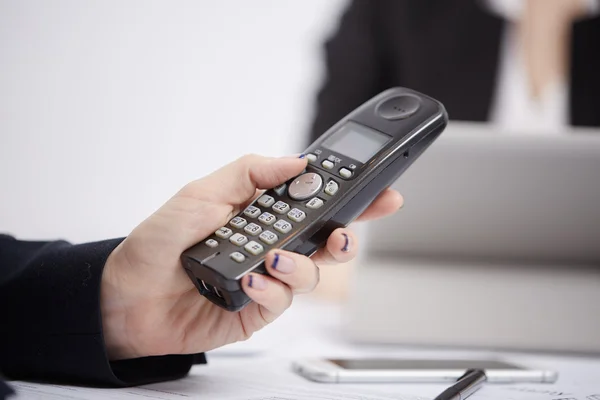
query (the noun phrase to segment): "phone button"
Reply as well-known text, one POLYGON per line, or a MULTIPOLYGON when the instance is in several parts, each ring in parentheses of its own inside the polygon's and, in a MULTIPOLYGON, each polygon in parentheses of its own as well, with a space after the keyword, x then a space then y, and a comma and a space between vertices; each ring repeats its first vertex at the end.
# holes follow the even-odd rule
POLYGON ((253 255, 257 255, 263 252, 264 248, 263 246, 255 241, 251 241, 244 246, 245 250, 249 252, 249 253, 253 255))
POLYGON ((245 260, 245 256, 242 253, 238 252, 234 252, 230 254, 230 258, 239 263, 241 263, 245 260))
POLYGON ((283 234, 287 233, 292 229, 292 225, 288 222, 280 219, 274 225, 274 229, 283 234))
POLYGON ((324 190, 325 193, 331 196, 335 195, 339 189, 339 185, 335 182, 336 181, 330 180, 327 184, 324 190))
POLYGON ((327 169, 332 169, 334 167, 334 163, 332 161, 328 160, 324 160, 322 163, 322 166, 327 169))
POLYGON ((258 220, 262 223, 266 225, 271 225, 276 221, 276 217, 274 215, 267 212, 265 212, 259 216, 258 220))
POLYGON ((320 175, 315 173, 305 173, 297 178, 289 185, 288 192, 289 195, 292 199, 301 201, 312 197, 319 192, 322 186, 323 181, 320 175))
POLYGON ((213 239, 209 239, 205 241, 205 243, 208 247, 213 248, 217 247, 219 243, 215 240, 213 239))
POLYGON ((257 200, 258 204, 264 207, 269 207, 274 204, 275 201, 274 198, 268 195, 263 195, 257 200))
POLYGON ((279 201, 273 205, 272 208, 276 213, 281 214, 285 214, 290 208, 290 206, 286 203, 282 201, 279 201))
POLYGON ((234 233, 229 239, 232 244, 239 246, 241 246, 248 242, 248 241, 247 237, 239 233, 234 233))
POLYGON ((261 214, 261 210, 257 207, 253 206, 248 206, 244 211, 244 215, 245 215, 251 218, 255 218, 259 216, 261 214))
POLYGON ((234 232, 230 229, 225 227, 220 227, 215 233, 216 236, 222 239, 226 239, 230 237, 233 233, 234 232))
POLYGON ((317 209, 321 207, 324 203, 320 198, 316 197, 312 199, 306 204, 307 209, 308 208, 311 209, 317 209))
POLYGON ((308 153, 306 156, 307 160, 310 162, 315 162, 317 160, 317 156, 316 155, 312 153, 308 153))
POLYGON ((250 223, 244 227, 244 231, 250 235, 255 236, 261 233, 262 232, 262 228, 258 225, 254 223, 250 223))
POLYGON ((286 187, 287 187, 285 183, 282 184, 278 186, 273 189, 275 193, 279 196, 283 196, 284 192, 285 194, 286 187))
POLYGON ((352 171, 346 168, 341 168, 339 172, 342 177, 345 178, 350 178, 352 175, 352 171))
POLYGON ((274 233, 270 231, 266 230, 267 231, 262 232, 259 237, 261 241, 269 245, 275 244, 274 243, 278 240, 278 236, 274 233))
POLYGON ((409 95, 399 95, 401 96, 396 96, 383 101, 376 108, 376 113, 380 116, 386 119, 391 120, 405 119, 417 112, 420 107, 420 102, 417 97, 409 95))
POLYGON ((244 227, 247 223, 247 222, 244 218, 237 216, 230 221, 230 225, 236 228, 240 229, 244 227))
POLYGON ((296 222, 300 222, 305 219, 306 215, 304 212, 296 208, 293 208, 287 215, 289 219, 296 222))

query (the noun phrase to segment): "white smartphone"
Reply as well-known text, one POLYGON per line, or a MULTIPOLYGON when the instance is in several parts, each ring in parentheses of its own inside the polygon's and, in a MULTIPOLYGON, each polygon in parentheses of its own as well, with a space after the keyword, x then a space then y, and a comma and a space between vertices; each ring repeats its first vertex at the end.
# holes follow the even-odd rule
POLYGON ((293 371, 313 381, 331 383, 440 383, 456 381, 468 369, 484 369, 489 383, 551 383, 557 381, 558 373, 554 371, 528 368, 523 366, 498 360, 466 360, 404 359, 306 359, 293 362, 293 371))

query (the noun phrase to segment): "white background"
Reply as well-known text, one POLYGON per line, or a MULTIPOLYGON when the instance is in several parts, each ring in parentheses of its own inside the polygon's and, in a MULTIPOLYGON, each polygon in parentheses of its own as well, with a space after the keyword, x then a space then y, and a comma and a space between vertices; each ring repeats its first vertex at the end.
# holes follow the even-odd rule
POLYGON ((344 0, 295 0, 160 1, 0 0, 0 230, 25 239, 64 239, 77 242, 124 236, 187 182, 204 175, 243 154, 251 152, 267 155, 281 155, 302 151, 313 112, 315 93, 323 78, 322 41, 335 29, 344 0))

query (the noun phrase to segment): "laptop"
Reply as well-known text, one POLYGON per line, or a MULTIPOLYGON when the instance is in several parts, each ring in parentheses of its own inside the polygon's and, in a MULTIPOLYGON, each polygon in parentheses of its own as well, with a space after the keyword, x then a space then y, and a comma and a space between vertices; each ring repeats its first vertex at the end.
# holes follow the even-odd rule
POLYGON ((444 133, 393 186, 405 196, 405 206, 395 216, 371 223, 361 233, 366 245, 357 267, 344 316, 349 337, 358 342, 493 348, 543 351, 600 352, 600 313, 596 312, 600 301, 600 129, 576 129, 555 135, 497 131, 485 125, 452 122, 444 133))

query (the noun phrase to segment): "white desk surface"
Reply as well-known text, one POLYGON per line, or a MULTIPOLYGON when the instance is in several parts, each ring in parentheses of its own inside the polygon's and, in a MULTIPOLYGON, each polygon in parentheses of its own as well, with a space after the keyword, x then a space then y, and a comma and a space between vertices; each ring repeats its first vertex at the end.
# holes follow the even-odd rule
POLYGON ((16 399, 59 398, 84 399, 138 399, 147 398, 170 399, 194 398, 201 399, 279 400, 308 399, 339 399, 368 400, 432 398, 448 385, 398 384, 394 385, 366 384, 323 384, 310 382, 294 374, 290 368, 291 361, 298 358, 332 356, 342 357, 363 356, 438 357, 443 358, 498 357, 519 363, 557 370, 561 376, 556 384, 520 385, 487 385, 469 399, 495 399, 600 400, 600 358, 590 358, 571 356, 436 349, 422 349, 385 346, 358 346, 345 341, 342 330, 340 306, 300 297, 285 315, 264 330, 255 334, 248 342, 235 344, 208 354, 208 364, 194 367, 188 377, 182 380, 124 389, 94 389, 41 385, 22 382, 12 382, 20 394, 16 399))

